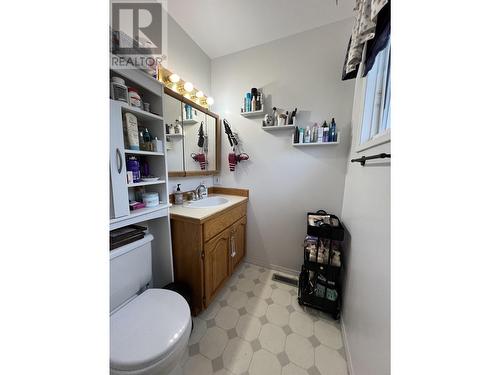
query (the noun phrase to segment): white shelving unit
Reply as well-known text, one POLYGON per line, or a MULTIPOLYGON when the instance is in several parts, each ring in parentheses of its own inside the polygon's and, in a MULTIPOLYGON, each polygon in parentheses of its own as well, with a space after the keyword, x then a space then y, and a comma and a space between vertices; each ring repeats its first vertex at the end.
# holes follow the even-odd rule
MULTIPOLYGON (((168 202, 168 188, 167 179, 161 177, 156 181, 132 183, 127 183, 127 156, 134 155, 147 162, 152 175, 159 176, 168 176, 166 153, 140 150, 133 150, 126 148, 127 143, 123 128, 123 117, 126 112, 136 115, 139 127, 146 127, 152 136, 165 141, 165 128, 163 120, 163 84, 153 79, 143 72, 135 69, 110 70, 111 76, 118 76, 124 79, 127 86, 137 88, 143 101, 150 103, 151 112, 144 111, 140 108, 132 106, 124 102, 110 99, 110 161, 111 193, 110 222, 116 228, 130 224, 128 219, 133 217, 140 221, 148 219, 140 215, 161 210, 143 210, 131 211, 129 207, 129 201, 137 200, 136 196, 140 194, 139 190, 159 193, 159 201, 168 202)), ((162 214, 167 217, 168 210, 162 214)), ((155 215, 161 215, 158 211, 155 215)))
POLYGON ((135 107, 131 107, 127 103, 110 100, 110 150, 109 157, 111 190, 110 195, 110 214, 109 229, 114 230, 128 225, 139 224, 147 228, 147 232, 153 235, 152 248, 152 254, 153 288, 161 287, 173 281, 173 266, 170 229, 167 155, 165 138, 166 132, 164 120, 164 85, 141 70, 135 69, 110 69, 110 77, 117 76, 124 79, 127 86, 137 88, 143 101, 150 103, 151 112, 147 112, 135 107), (139 126, 146 127, 151 135, 164 142, 164 152, 157 152, 127 149, 123 127, 123 115, 127 112, 134 114, 137 118, 139 126), (127 184, 126 157, 133 155, 147 161, 151 174, 160 177, 159 181, 143 182, 135 184, 127 184), (141 191, 158 192, 160 204, 154 207, 143 208, 136 210, 129 210, 129 200, 136 200, 136 196, 141 191))

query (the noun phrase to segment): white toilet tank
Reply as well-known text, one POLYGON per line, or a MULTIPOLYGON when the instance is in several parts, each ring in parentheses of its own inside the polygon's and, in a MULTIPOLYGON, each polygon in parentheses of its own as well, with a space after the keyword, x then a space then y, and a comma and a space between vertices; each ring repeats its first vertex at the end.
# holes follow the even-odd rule
POLYGON ((149 234, 142 239, 110 251, 110 312, 117 308, 125 302, 141 292, 151 283, 152 275, 152 266, 151 243, 153 236, 149 234))

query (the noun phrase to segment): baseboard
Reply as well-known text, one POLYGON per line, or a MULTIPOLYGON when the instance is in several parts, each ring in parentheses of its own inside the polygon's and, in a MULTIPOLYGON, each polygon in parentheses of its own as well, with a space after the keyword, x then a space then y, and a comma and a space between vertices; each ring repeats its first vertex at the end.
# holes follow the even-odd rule
POLYGON ((291 274, 298 277, 300 273, 300 271, 276 265, 270 264, 270 263, 257 258, 252 258, 247 256, 244 260, 245 262, 253 264, 259 266, 267 268, 280 272, 291 274))
POLYGON ((352 365, 352 360, 350 352, 349 345, 347 338, 346 330, 344 322, 342 316, 341 316, 340 320, 341 332, 344 345, 344 349, 346 358, 348 373, 350 375, 355 375, 354 372, 352 365))

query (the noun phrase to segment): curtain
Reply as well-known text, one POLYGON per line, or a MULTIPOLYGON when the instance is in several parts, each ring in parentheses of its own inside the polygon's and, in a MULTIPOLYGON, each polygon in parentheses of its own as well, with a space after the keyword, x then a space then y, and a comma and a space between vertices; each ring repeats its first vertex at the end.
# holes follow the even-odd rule
POLYGON ((353 26, 352 33, 349 43, 343 70, 343 80, 349 79, 355 77, 362 57, 362 54, 365 43, 375 38, 377 26, 377 17, 380 12, 389 1, 390 0, 356 0, 356 4, 354 9, 355 15, 355 22, 353 26))

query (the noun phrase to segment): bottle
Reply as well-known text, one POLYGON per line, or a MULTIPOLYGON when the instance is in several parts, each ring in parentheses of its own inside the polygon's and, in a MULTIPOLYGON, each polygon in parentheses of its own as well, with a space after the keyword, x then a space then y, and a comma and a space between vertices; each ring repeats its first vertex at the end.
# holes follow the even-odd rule
POLYGON ((322 127, 318 127, 317 134, 317 141, 318 143, 322 143, 323 141, 323 127, 321 126, 322 127))
POLYGON ((251 102, 252 98, 251 93, 246 93, 246 112, 251 112, 251 102))
POLYGON ((251 111, 256 111, 256 98, 257 97, 253 96, 251 102, 251 111))
POLYGON ((260 111, 262 108, 262 96, 261 92, 258 92, 256 100, 256 110, 260 111))
POLYGON ((143 133, 144 149, 147 151, 151 151, 151 143, 152 139, 151 134, 150 134, 148 129, 146 127, 143 131, 143 133))
POLYGON ((182 128, 180 124, 179 120, 175 120, 175 126, 174 128, 175 134, 182 134, 182 128))
POLYGON ((275 107, 273 107, 273 113, 272 124, 273 126, 277 126, 278 124, 278 119, 277 108, 275 107))
POLYGON ((309 126, 307 126, 305 131, 304 142, 305 143, 310 143, 311 137, 311 131, 309 126))
POLYGON ((332 116, 332 140, 334 143, 337 139, 337 133, 335 120, 332 116))
POLYGON ((143 131, 140 131, 139 134, 139 149, 142 150, 147 150, 147 147, 144 140, 143 131))
POLYGON ((299 143, 304 143, 304 128, 300 128, 299 131, 299 143))
POLYGON ((175 192, 174 193, 174 204, 178 205, 182 205, 183 203, 183 194, 180 189, 180 184, 177 184, 177 188, 175 192))
POLYGON ((318 126, 316 122, 313 127, 312 136, 312 143, 317 143, 318 139, 318 126))
POLYGON ((130 156, 127 160, 127 161, 126 165, 127 171, 132 172, 132 182, 135 183, 140 182, 141 176, 140 168, 140 164, 136 157, 134 156, 130 156))
POLYGON ((329 127, 325 119, 323 126, 323 142, 328 142, 329 127))
POLYGON ((293 139, 293 143, 298 143, 299 141, 299 130, 297 126, 295 126, 294 130, 293 139))
POLYGON ((295 119, 297 111, 297 108, 295 108, 292 112, 290 117, 289 120, 289 124, 295 124, 295 119))

